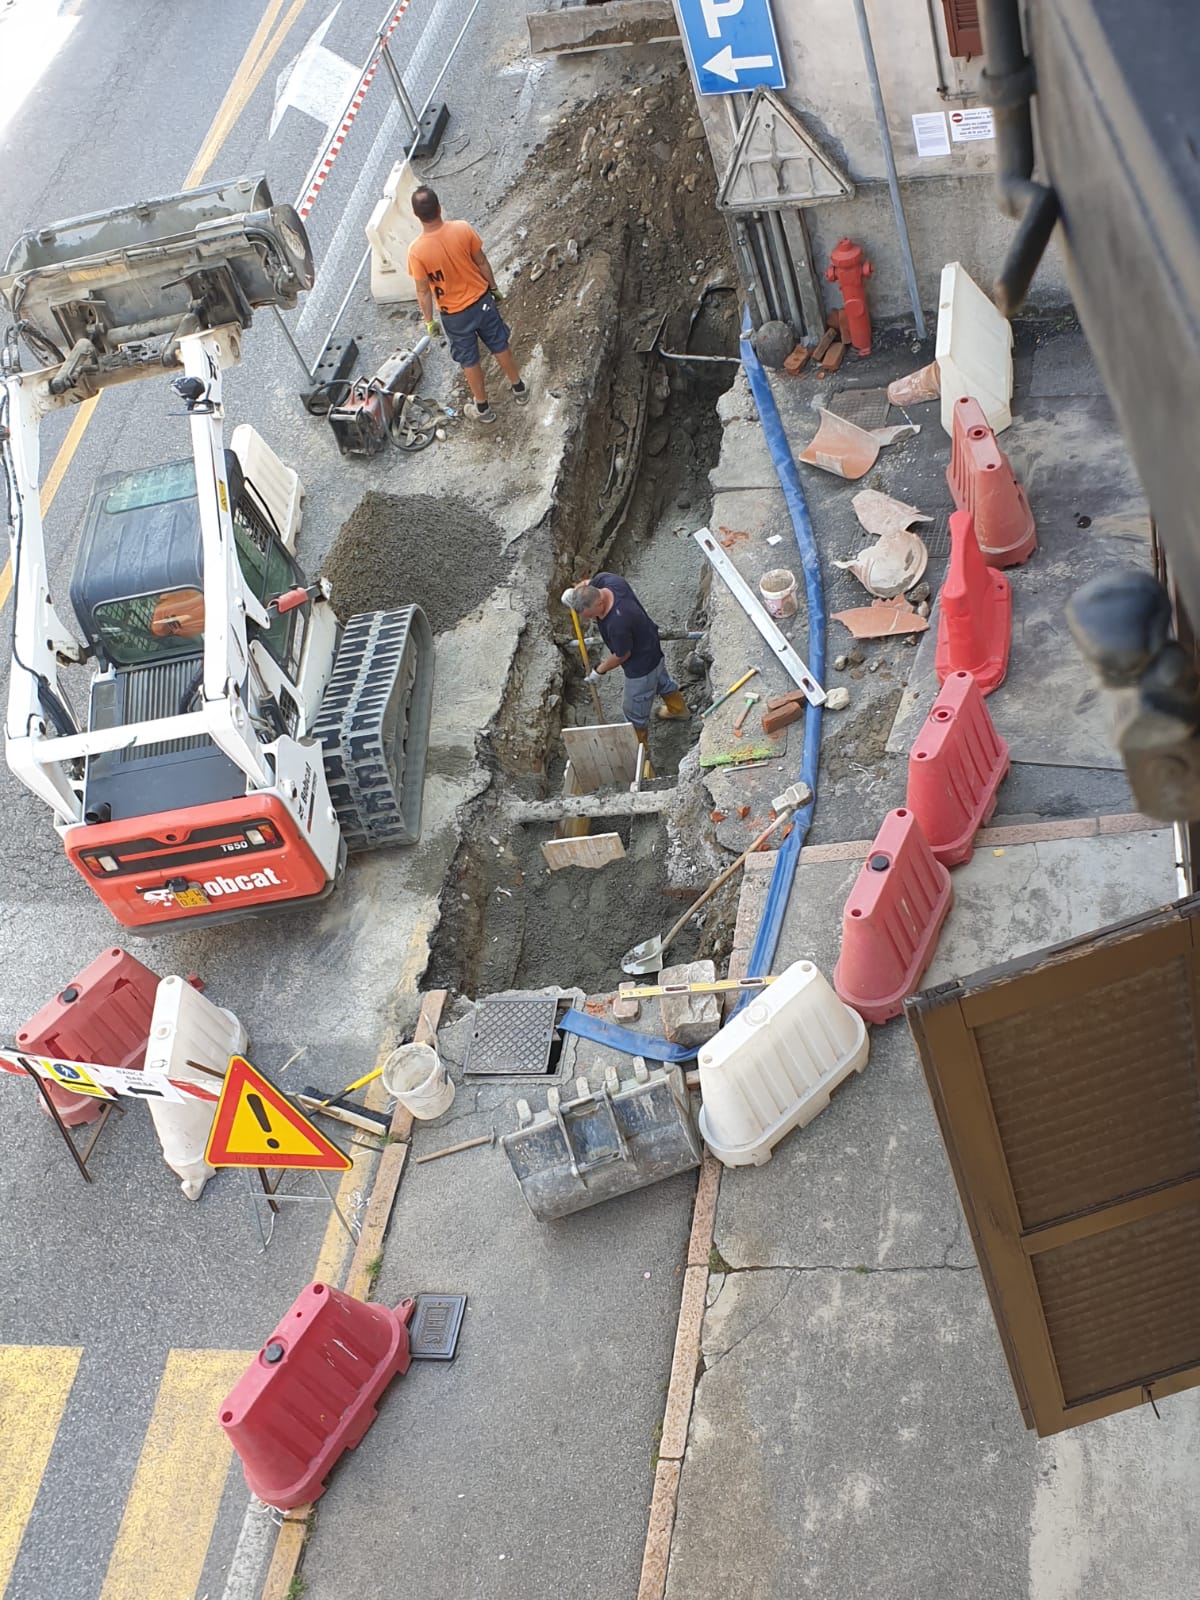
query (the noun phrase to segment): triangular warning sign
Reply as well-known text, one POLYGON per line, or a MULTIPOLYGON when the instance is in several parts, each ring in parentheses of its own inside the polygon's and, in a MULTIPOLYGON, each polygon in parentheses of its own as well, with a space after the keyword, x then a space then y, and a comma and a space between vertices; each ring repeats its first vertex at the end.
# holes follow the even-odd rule
POLYGON ((213 1120, 205 1157, 210 1167, 295 1168, 315 1170, 348 1170, 353 1163, 289 1102, 284 1095, 241 1056, 232 1056, 213 1120))
POLYGON ((741 127, 731 161, 718 193, 718 207, 728 210, 753 210, 777 208, 852 197, 855 191, 849 176, 820 148, 794 112, 772 89, 758 88, 741 127))

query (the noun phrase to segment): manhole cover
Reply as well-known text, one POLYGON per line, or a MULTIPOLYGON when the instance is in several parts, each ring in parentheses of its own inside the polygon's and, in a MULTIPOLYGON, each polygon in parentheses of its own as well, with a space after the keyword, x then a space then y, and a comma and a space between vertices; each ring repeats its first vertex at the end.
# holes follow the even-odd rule
POLYGON ((416 1295, 416 1303, 409 1331, 411 1355, 413 1359, 451 1361, 454 1357, 468 1299, 466 1294, 423 1294, 416 1295))
POLYGON ((846 389, 838 391, 831 399, 827 409, 846 420, 864 429, 872 429, 886 425, 890 407, 885 387, 866 389, 846 389))
POLYGON ((486 998, 476 1002, 472 1034, 468 1044, 464 1070, 464 1075, 515 1076, 545 1075, 548 1070, 558 1003, 556 996, 532 995, 486 998))

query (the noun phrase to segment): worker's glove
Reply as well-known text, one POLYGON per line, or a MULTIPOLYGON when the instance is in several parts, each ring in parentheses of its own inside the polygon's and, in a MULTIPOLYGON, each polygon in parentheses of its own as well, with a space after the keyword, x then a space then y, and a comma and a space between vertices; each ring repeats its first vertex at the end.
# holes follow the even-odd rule
POLYGON ((440 323, 435 320, 426 320, 425 325, 426 331, 430 338, 440 343, 445 343, 445 335, 440 323))
POLYGON ((491 288, 491 295, 495 304, 500 304, 504 302, 505 297, 502 291, 497 287, 491 288))
POLYGON ((584 681, 590 684, 599 682, 602 676, 598 670, 592 669, 587 674, 584 681))
POLYGON ((563 591, 561 598, 561 603, 569 609, 574 609, 573 605, 574 587, 569 587, 563 591))

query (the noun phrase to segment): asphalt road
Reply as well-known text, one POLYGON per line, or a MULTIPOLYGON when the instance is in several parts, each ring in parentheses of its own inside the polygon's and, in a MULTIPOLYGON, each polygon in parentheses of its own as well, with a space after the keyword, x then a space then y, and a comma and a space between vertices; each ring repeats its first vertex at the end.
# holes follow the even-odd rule
MULTIPOLYGON (((241 1174, 221 1173, 196 1206, 183 1199, 137 1106, 105 1130, 94 1158, 95 1183, 84 1185, 26 1083, 4 1076, 0 1330, 0 1590, 19 1600, 113 1600, 221 1592, 247 1500, 238 1474, 209 1456, 190 1419, 218 1403, 244 1352, 255 1349, 305 1281, 336 1274, 344 1244, 323 1203, 287 1208, 264 1255, 241 1174)), ((0 135, 0 248, 24 229, 213 178, 265 170, 277 200, 295 199, 324 140, 323 123, 292 104, 271 133, 280 82, 324 22, 322 46, 357 68, 366 61, 381 18, 380 0, 227 0, 219 9, 161 5, 149 0, 66 0, 58 12, 66 37, 0 135)), ((285 1081, 338 1087, 372 1067, 388 1008, 415 1013, 415 987, 451 842, 446 798, 419 848, 353 864, 344 887, 317 912, 150 940, 126 940, 66 861, 48 811, 0 767, 4 844, 0 864, 0 1038, 6 1038, 80 968, 116 940, 159 973, 199 971, 213 996, 247 1024, 255 1064, 276 1072, 300 1046, 306 1052, 285 1081)), ((313 568, 363 486, 341 474, 327 429, 305 417, 296 398, 298 372, 276 326, 262 315, 246 339, 246 363, 226 387, 231 422, 250 421, 303 470, 309 492, 299 557, 313 568)), ((188 444, 165 381, 105 395, 70 458, 46 520, 52 581, 63 612, 81 513, 94 475, 184 455, 188 444)), ((311 358, 363 246, 362 225, 401 140, 387 80, 381 72, 311 217, 321 277, 300 332, 311 358)), ((420 98, 468 6, 461 0, 421 0, 399 24, 394 43, 420 98)), ((42 431, 44 483, 72 418, 56 417, 42 431)), ((12 40, 33 0, 17 0, 0 14, 0 54, 12 40)), ((0 692, 7 697, 7 643, 0 692)))

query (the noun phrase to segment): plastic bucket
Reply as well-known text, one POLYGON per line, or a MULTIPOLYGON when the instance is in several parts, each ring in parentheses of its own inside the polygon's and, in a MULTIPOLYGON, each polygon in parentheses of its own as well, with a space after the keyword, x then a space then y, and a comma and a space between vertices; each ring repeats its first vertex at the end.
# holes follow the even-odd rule
POLYGON ((446 1111, 453 1102, 456 1088, 445 1072, 436 1051, 428 1045, 413 1043, 401 1046, 391 1053, 383 1067, 381 1075, 385 1090, 418 1120, 432 1120, 446 1111))
POLYGON ((770 615, 777 618, 789 617, 795 614, 797 610, 795 574, 786 569, 773 569, 763 575, 759 583, 760 592, 765 608, 770 615))

